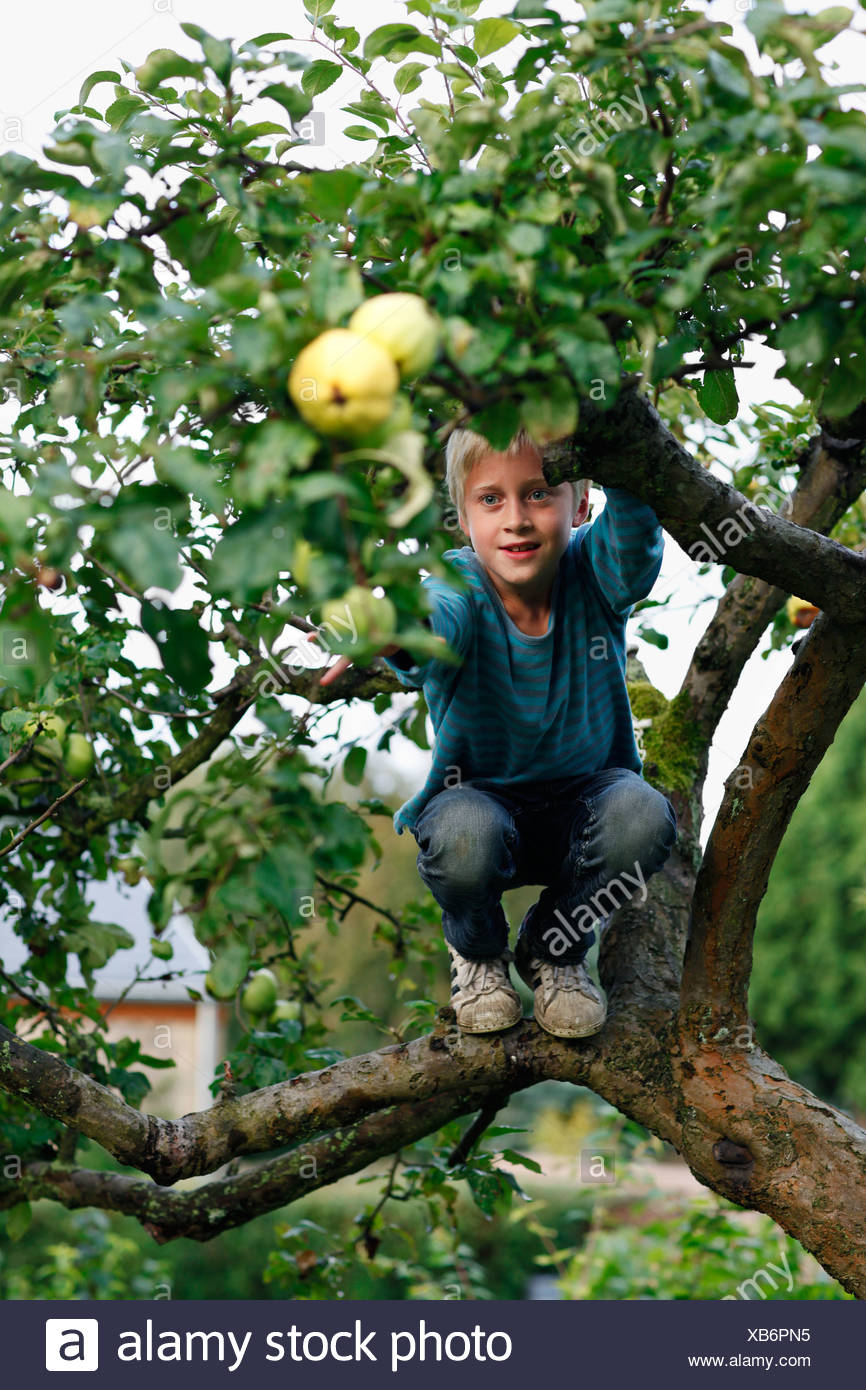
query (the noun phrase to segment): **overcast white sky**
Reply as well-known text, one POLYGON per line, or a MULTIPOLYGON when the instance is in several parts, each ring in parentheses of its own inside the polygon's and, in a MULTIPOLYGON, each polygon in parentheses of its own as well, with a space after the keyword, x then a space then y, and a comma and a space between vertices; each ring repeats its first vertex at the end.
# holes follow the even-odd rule
MULTIPOLYGON (((74 6, 59 0, 39 0, 33 5, 8 5, 3 12, 4 41, 0 54, 0 144, 36 156, 54 124, 54 113, 75 104, 83 78, 98 68, 114 68, 121 58, 136 66, 156 47, 172 47, 195 54, 198 48, 178 28, 182 21, 195 21, 216 35, 246 40, 265 30, 286 30, 301 44, 309 41, 310 27, 299 0, 247 0, 241 5, 224 0, 78 0, 74 6)), ((699 637, 710 619, 714 605, 706 604, 692 616, 695 597, 722 593, 718 566, 704 580, 696 577, 696 566, 667 535, 665 560, 653 597, 674 593, 670 609, 654 623, 671 638, 666 652, 642 643, 640 653, 651 679, 670 697, 677 691, 699 637)), ((722 795, 722 784, 738 761, 755 720, 764 710, 793 657, 786 651, 762 660, 757 652, 747 667, 714 743, 705 800, 704 840, 722 795)), ((339 138, 337 116, 355 80, 348 76, 317 100, 316 107, 335 113, 328 123, 328 149, 311 151, 311 162, 326 167, 365 153, 368 147, 339 138)), ((741 402, 793 401, 797 395, 785 381, 772 379, 779 356, 749 349, 759 368, 737 373, 741 402)), ((379 25, 408 17, 404 5, 396 0, 337 1, 334 12, 338 22, 351 23, 365 34, 379 25)), ((843 65, 836 81, 858 81, 866 69, 866 39, 838 41, 824 52, 843 65)), ((702 7, 713 17, 732 21, 740 34, 748 0, 721 0, 702 7)), ((409 744, 394 740, 392 752, 423 781, 428 758, 409 744)), ((376 726, 371 709, 364 707, 343 722, 344 734, 376 726)), ((485 0, 477 16, 508 14, 509 0, 485 0)), ((578 16, 579 8, 568 0, 553 0, 561 13, 578 16)), ((386 87, 391 66, 381 59, 375 77, 386 87)), ((791 10, 824 8, 820 0, 807 4, 788 4, 791 10)), ((494 60, 505 69, 510 50, 502 50, 494 60)), ((593 493, 596 515, 604 494, 593 493)), ((311 55, 324 56, 324 50, 311 48, 311 55)), ((861 9, 857 24, 866 27, 861 9)), ((403 105, 415 104, 417 93, 403 105)))

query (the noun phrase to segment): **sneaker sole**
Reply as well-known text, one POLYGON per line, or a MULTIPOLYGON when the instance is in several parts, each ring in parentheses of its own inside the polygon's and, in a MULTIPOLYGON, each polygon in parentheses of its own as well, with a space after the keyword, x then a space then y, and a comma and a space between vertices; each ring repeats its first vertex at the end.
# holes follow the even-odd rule
POLYGON ((457 1025, 460 1031, 472 1035, 485 1035, 507 1031, 512 1028, 525 1021, 523 1014, 512 1023, 496 1025, 495 1027, 480 1028, 474 1027, 467 1027, 458 1023, 457 1025))
POLYGON ((499 1023, 495 1025, 482 1028, 476 1027, 471 1027, 461 1024, 457 1020, 457 1026, 464 1032, 476 1035, 505 1031, 516 1026, 524 1020, 522 1004, 518 1002, 520 1010, 510 1022, 499 1023))
POLYGON ((577 1039, 594 1035, 603 1029, 606 1021, 607 1015, 599 1024, 587 1029, 579 1031, 573 1030, 563 1031, 558 1031, 543 1024, 533 1012, 533 1018, 539 1027, 553 1036, 565 1039, 577 1039))

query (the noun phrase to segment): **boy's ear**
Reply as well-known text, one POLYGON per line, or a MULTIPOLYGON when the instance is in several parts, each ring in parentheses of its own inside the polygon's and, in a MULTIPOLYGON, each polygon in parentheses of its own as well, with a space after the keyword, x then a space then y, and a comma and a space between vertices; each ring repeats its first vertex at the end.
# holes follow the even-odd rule
POLYGON ((580 525, 585 521, 589 507, 589 492, 587 491, 584 495, 574 516, 573 523, 574 527, 580 525))
POLYGON ((458 512, 458 521, 461 529, 466 537, 467 541, 470 540, 470 534, 466 517, 463 512, 458 512))

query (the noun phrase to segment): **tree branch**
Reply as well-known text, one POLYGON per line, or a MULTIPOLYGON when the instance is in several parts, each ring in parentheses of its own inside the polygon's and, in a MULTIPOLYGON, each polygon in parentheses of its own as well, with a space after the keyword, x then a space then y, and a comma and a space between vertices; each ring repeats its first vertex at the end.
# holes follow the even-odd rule
MULTIPOLYGON (((715 614, 698 643, 680 689, 689 697, 707 750, 716 731, 717 725, 764 630, 789 592, 751 576, 737 575, 720 599, 715 614)), ((790 520, 824 534, 831 531, 866 487, 866 454, 862 443, 866 435, 866 418, 862 423, 852 418, 848 423, 852 431, 860 431, 860 438, 837 439, 826 430, 808 446, 802 463, 799 483, 791 497, 790 520)), ((707 768, 703 765, 695 791, 699 791, 707 768)))
POLYGON ((756 725, 740 764, 727 780, 725 796, 703 856, 692 903, 692 917, 683 966, 680 1013, 682 1030, 704 1039, 735 1029, 747 1020, 747 994, 752 962, 752 943, 758 906, 765 892, 772 864, 791 816, 844 717, 866 682, 866 624, 841 624, 820 613, 766 712, 756 725), (748 769, 747 785, 743 786, 742 769, 748 769))
POLYGON ((637 388, 624 388, 615 404, 603 413, 593 401, 581 401, 581 420, 575 437, 549 445, 544 454, 544 471, 550 482, 590 476, 603 485, 624 487, 653 508, 660 523, 697 562, 710 558, 802 596, 838 619, 856 622, 862 614, 866 592, 866 556, 761 508, 705 469, 666 427, 650 402, 637 388))

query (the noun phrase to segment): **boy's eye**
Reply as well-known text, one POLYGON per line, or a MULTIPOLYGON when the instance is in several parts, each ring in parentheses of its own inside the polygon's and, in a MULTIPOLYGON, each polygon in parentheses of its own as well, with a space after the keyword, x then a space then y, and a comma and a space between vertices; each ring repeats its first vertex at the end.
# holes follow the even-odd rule
MULTIPOLYGON (((550 490, 548 489, 539 487, 533 490, 530 496, 535 496, 539 494, 546 496, 550 496, 550 490)), ((494 500, 498 500, 498 494, 488 493, 480 496, 478 500, 483 504, 489 498, 493 498, 494 500)))

